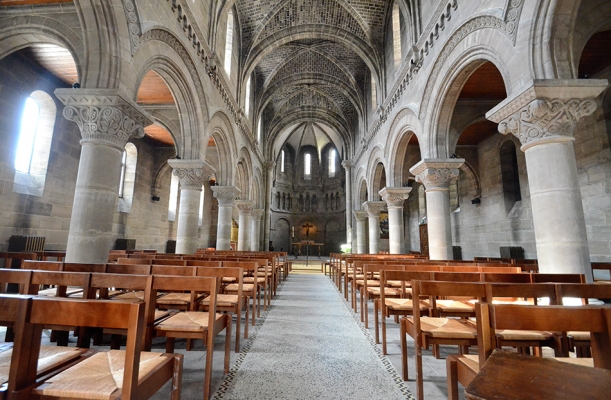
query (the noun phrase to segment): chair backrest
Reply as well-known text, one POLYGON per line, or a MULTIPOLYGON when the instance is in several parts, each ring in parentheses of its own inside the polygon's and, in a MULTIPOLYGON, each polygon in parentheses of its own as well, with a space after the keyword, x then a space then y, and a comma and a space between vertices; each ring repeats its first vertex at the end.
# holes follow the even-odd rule
POLYGON ((512 330, 527 330, 561 332, 574 331, 585 331, 591 333, 592 353, 595 367, 611 369, 611 338, 609 330, 609 321, 611 321, 611 309, 600 307, 586 306, 582 307, 550 306, 537 306, 502 304, 495 305, 483 302, 476 304, 476 315, 478 330, 478 348, 481 366, 496 347, 496 331, 505 329, 512 330))
MULTIPOLYGON (((127 337, 125 362, 121 398, 135 398, 138 391, 138 377, 144 325, 144 303, 129 303, 114 301, 47 298, 31 298, 29 306, 29 310, 24 321, 22 334, 15 337, 13 360, 17 360, 15 367, 16 373, 9 380, 9 392, 23 390, 23 398, 31 398, 28 392, 35 381, 37 363, 31 360, 37 360, 40 348, 42 329, 44 325, 93 327, 100 328, 122 329, 127 330, 127 337)), ((20 328, 16 324, 16 331, 20 328)))
POLYGON ((481 282, 481 274, 474 272, 445 272, 433 272, 433 280, 439 281, 462 282, 481 282))
POLYGON ((28 270, 6 269, 0 269, 0 293, 4 294, 8 292, 9 288, 9 284, 19 285, 18 292, 24 294, 28 292, 29 286, 31 281, 31 277, 32 271, 28 270))
POLYGON ((562 274, 540 273, 531 274, 533 284, 534 283, 585 283, 585 275, 581 274, 562 274))
POLYGON ((186 260, 184 260, 176 258, 167 258, 169 259, 163 258, 156 258, 151 262, 155 265, 173 265, 184 266, 188 265, 186 260))
POLYGON ((45 261, 27 260, 23 260, 21 267, 22 269, 35 270, 58 271, 62 271, 64 262, 52 261, 45 261))
POLYGON ((41 271, 32 271, 32 275, 28 294, 37 294, 41 285, 57 286, 56 297, 66 297, 66 290, 68 286, 73 287, 81 287, 86 294, 89 289, 91 273, 69 272, 41 271))
POLYGON ((245 271, 256 272, 258 268, 258 264, 257 262, 249 261, 223 261, 222 263, 222 267, 224 268, 228 267, 231 268, 241 268, 245 271))
POLYGON ((151 273, 155 275, 162 275, 185 276, 194 276, 195 272, 195 267, 189 266, 164 265, 157 265, 153 264, 151 269, 151 273))
POLYGON ((564 298, 581 298, 584 304, 588 304, 589 299, 595 299, 604 300, 607 304, 611 298, 611 284, 583 284, 561 283, 555 285, 558 302, 561 305, 564 298))
POLYGON ((128 265, 132 264, 143 265, 152 264, 154 260, 153 258, 152 258, 151 258, 129 257, 131 258, 119 258, 116 263, 119 264, 128 265))
POLYGON ((491 282, 514 283, 530 283, 531 279, 530 274, 526 273, 491 273, 483 272, 481 276, 481 282, 491 282))
POLYGON ((142 275, 146 275, 151 273, 151 265, 149 264, 144 265, 126 264, 116 264, 108 263, 106 269, 107 273, 132 274, 142 275))
POLYGON ((89 272, 104 273, 106 270, 106 264, 99 264, 77 263, 64 263, 62 271, 67 272, 89 272))
POLYGON ((542 298, 549 298, 549 304, 557 304, 556 289, 555 284, 545 283, 507 283, 495 282, 495 283, 486 283, 486 297, 488 302, 492 302, 496 298, 507 298, 528 299, 532 299, 533 304, 537 304, 537 299, 542 298))
MULTIPOLYGON (((161 275, 153 275, 153 285, 152 296, 156 298, 158 292, 180 292, 191 291, 191 297, 189 309, 193 311, 197 309, 196 299, 199 293, 208 293, 210 296, 209 308, 214 310, 211 315, 216 312, 216 297, 219 291, 220 285, 220 279, 208 277, 198 277, 192 276, 188 277, 161 275)), ((209 328, 214 321, 213 317, 209 322, 209 328)))
POLYGON ((213 267, 221 267, 223 263, 222 261, 199 260, 198 260, 187 260, 187 264, 185 265, 192 266, 213 267))

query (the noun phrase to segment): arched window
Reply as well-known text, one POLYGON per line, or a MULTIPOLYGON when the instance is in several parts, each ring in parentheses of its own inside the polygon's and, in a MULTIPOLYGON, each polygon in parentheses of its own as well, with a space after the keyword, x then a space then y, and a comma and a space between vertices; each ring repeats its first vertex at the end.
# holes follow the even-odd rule
POLYGON ((306 179, 310 179, 311 177, 311 154, 309 153, 305 153, 304 160, 304 178, 306 179))
POLYGON ((376 110, 377 108, 377 92, 375 80, 373 74, 370 74, 371 84, 371 107, 372 111, 376 110))
POLYGON ((418 188, 418 198, 419 216, 420 224, 422 224, 426 222, 426 216, 427 212, 426 207, 426 198, 425 189, 424 185, 420 184, 418 188))
POLYGON ((251 87, 251 78, 250 75, 246 83, 246 85, 245 92, 246 90, 245 97, 245 101, 244 106, 245 110, 245 116, 248 117, 250 112, 250 107, 251 87))
POLYGON ((285 172, 285 151, 283 150, 281 150, 281 172, 285 172))
POLYGON ((224 67, 226 72, 228 76, 231 76, 231 66, 233 47, 234 25, 234 19, 233 10, 229 10, 227 18, 226 43, 225 41, 225 52, 224 67))
POLYGON ((204 203, 205 188, 202 184, 202 188, 200 196, 199 218, 199 226, 202 226, 203 221, 204 203))
POLYGON ((260 144, 261 143, 262 131, 262 119, 260 118, 258 122, 257 135, 257 140, 260 144))
POLYGON ((15 157, 15 173, 13 191, 17 193, 42 196, 44 188, 56 114, 56 106, 51 96, 42 91, 34 91, 25 101, 20 127, 19 137, 15 157))
POLYGON ((517 201, 521 201, 521 192, 519 178, 519 173, 517 161, 516 147, 514 141, 508 140, 501 145, 500 151, 500 155, 502 178, 503 190, 506 212, 509 213, 517 201))
POLYGON ((392 15, 393 46, 393 54, 394 64, 396 68, 401 62, 402 57, 401 38, 401 14, 399 5, 395 2, 393 6, 392 15))
POLYGON ((171 178, 170 191, 168 207, 168 221, 175 221, 176 219, 177 208, 179 192, 179 178, 172 174, 171 178))
POLYGON ((136 170, 137 162, 137 147, 132 143, 127 143, 124 150, 122 160, 121 173, 119 187, 119 197, 118 210, 121 212, 130 212, 133 201, 133 197, 135 185, 136 170))
POLYGON ((335 177, 336 169, 336 150, 332 148, 329 152, 329 168, 328 166, 329 173, 329 177, 335 177))

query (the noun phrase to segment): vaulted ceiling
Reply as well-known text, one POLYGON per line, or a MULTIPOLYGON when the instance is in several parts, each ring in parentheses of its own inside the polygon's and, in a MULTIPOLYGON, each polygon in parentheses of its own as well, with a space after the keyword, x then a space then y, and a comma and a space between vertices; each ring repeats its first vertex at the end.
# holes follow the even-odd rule
POLYGON ((316 122, 328 124, 341 136, 345 147, 363 119, 366 108, 364 89, 370 73, 377 79, 382 79, 384 22, 390 1, 384 0, 236 0, 235 5, 241 27, 243 79, 252 73, 256 87, 255 94, 256 116, 262 116, 269 150, 279 147, 273 141, 297 118, 299 122, 316 122))

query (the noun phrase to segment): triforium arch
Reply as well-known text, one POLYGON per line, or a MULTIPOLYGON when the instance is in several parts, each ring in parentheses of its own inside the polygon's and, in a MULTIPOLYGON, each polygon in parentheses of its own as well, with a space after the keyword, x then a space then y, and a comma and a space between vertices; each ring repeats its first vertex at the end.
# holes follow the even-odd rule
POLYGON ((253 177, 253 171, 252 162, 250 154, 246 148, 242 147, 239 152, 238 162, 235 171, 235 179, 234 177, 235 184, 241 191, 240 198, 243 200, 255 200, 251 198, 251 180, 253 177))
POLYGON ((208 128, 211 133, 210 135, 215 142, 217 148, 219 164, 216 173, 217 183, 222 186, 233 185, 234 178, 233 173, 236 163, 238 152, 233 126, 225 113, 219 111, 214 114, 209 123, 208 128))

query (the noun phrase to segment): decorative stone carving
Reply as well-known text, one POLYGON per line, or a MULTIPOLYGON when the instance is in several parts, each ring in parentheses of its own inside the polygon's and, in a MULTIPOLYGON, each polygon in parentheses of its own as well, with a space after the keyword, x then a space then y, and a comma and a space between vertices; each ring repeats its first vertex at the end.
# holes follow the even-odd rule
POLYGON ((153 118, 132 101, 122 96, 117 90, 109 89, 57 89, 54 93, 65 106, 63 114, 67 120, 75 122, 79 127, 83 139, 97 139, 107 141, 115 144, 121 148, 125 146, 130 137, 139 138, 144 137, 144 127, 154 123, 153 118))
POLYGON ((349 160, 343 160, 341 164, 344 169, 348 170, 353 167, 353 163, 349 160))
POLYGON ((365 211, 354 211, 353 213, 355 217, 358 222, 366 222, 368 215, 369 214, 365 211))
POLYGON ((215 186, 211 187, 213 192, 213 196, 218 200, 219 205, 233 205, 238 198, 241 191, 239 188, 232 186, 215 186))
POLYGON ((386 205, 386 203, 382 201, 367 201, 363 203, 362 202, 362 207, 367 213, 369 217, 379 217, 380 213, 382 210, 386 205))
POLYGON ((272 172, 276 165, 275 161, 266 161, 263 163, 263 167, 269 172, 272 172))
POLYGON ((432 159, 422 160, 409 170, 410 172, 416 176, 416 180, 424 185, 427 190, 440 189, 448 190, 452 180, 457 178, 459 175, 461 165, 464 163, 464 159, 432 159))
POLYGON ((214 173, 214 169, 205 162, 198 160, 181 160, 174 159, 168 160, 168 164, 173 168, 173 174, 179 178, 181 189, 201 190, 203 184, 209 180, 210 176, 214 173))
POLYGON ((262 216, 264 215, 265 211, 264 209, 253 209, 251 212, 251 216, 253 219, 254 220, 261 220, 262 216))
POLYGON ((597 106, 596 102, 590 99, 586 100, 571 99, 566 101, 561 100, 541 99, 536 99, 512 116, 500 122, 498 128, 499 132, 503 134, 511 133, 517 137, 524 146, 531 141, 551 137, 572 137, 575 126, 580 119, 591 114, 596 110, 597 106))
POLYGON ((381 196, 383 201, 386 202, 388 208, 403 208, 403 204, 405 200, 409 198, 409 194, 413 188, 405 187, 386 187, 379 191, 380 196, 381 196))
POLYGON ((253 210, 255 206, 255 202, 251 200, 236 200, 234 204, 235 204, 241 214, 249 215, 252 210, 253 210))
POLYGON ((130 36, 131 50, 132 55, 134 55, 138 49, 140 45, 140 41, 141 29, 140 25, 139 14, 135 2, 132 0, 123 0, 123 4, 126 16, 128 23, 128 27, 130 36))

